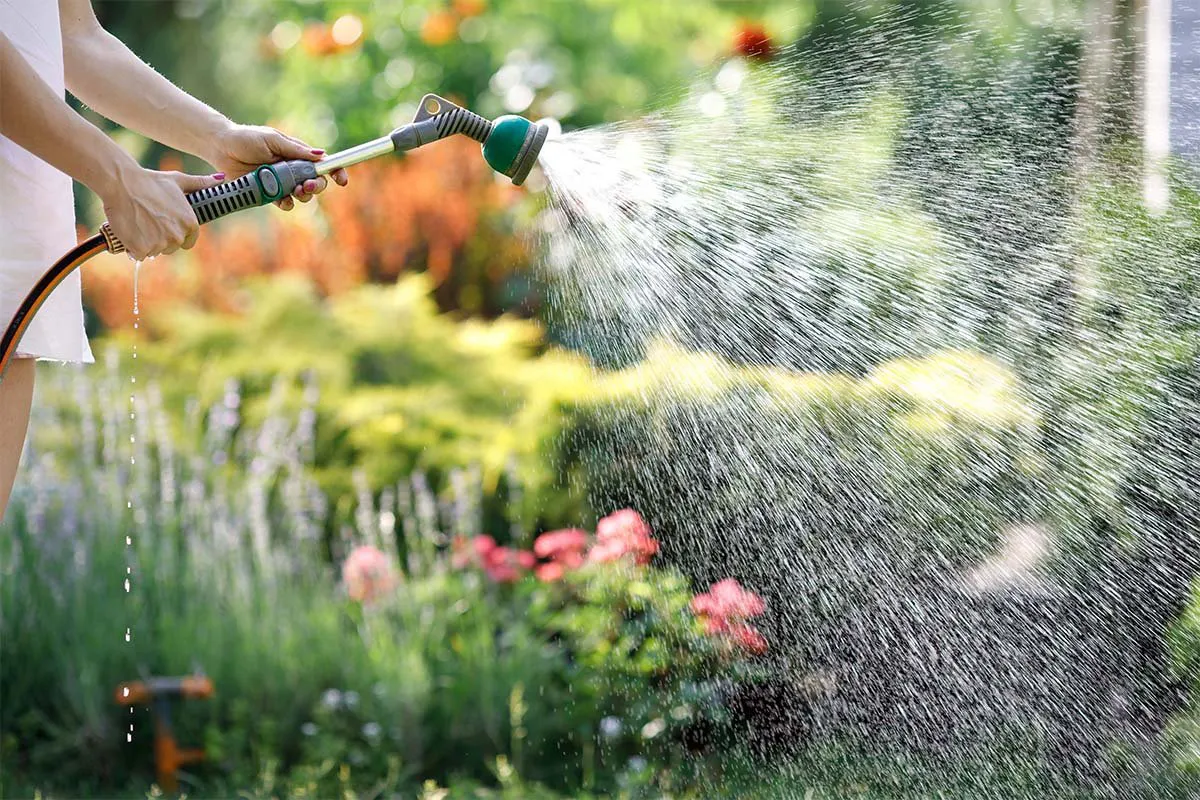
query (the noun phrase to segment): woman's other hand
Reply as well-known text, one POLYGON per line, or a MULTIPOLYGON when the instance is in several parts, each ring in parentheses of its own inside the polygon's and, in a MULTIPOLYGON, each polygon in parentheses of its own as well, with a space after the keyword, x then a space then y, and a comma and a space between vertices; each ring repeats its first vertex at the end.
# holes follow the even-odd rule
MULTIPOLYGON (((215 138, 210 153, 204 156, 208 161, 233 179, 249 172, 260 165, 295 159, 318 161, 324 156, 324 151, 269 127, 231 124, 227 130, 215 138)), ((327 187, 327 179, 322 176, 298 186, 291 196, 279 200, 276 204, 285 210, 293 209, 295 200, 306 202, 327 187)), ((348 183, 348 177, 344 168, 330 174, 334 181, 343 187, 348 183)))
POLYGON ((185 195, 215 185, 226 177, 222 174, 203 176, 189 175, 177 172, 162 172, 134 166, 127 170, 101 195, 107 219, 114 233, 124 245, 130 256, 139 261, 153 256, 172 253, 179 249, 189 249, 194 245, 199 232, 199 222, 185 195))

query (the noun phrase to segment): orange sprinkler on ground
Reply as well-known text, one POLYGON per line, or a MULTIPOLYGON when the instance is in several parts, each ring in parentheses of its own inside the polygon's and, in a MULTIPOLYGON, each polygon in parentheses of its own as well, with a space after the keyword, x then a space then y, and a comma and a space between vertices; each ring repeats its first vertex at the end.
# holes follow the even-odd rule
POLYGON ((180 749, 177 744, 171 724, 171 705, 177 699, 207 699, 212 696, 214 689, 210 679, 202 675, 150 678, 146 680, 124 683, 117 687, 116 698, 118 703, 125 706, 151 705, 155 720, 155 752, 157 781, 160 788, 167 793, 175 793, 178 789, 177 771, 181 766, 201 761, 206 757, 203 749, 180 749))

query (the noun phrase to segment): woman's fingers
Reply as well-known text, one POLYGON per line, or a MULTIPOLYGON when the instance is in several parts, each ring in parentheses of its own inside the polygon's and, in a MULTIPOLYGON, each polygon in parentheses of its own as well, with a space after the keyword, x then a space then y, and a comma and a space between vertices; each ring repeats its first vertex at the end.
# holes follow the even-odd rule
POLYGON ((286 159, 301 159, 313 161, 318 161, 325 154, 323 149, 313 148, 299 140, 272 129, 266 136, 266 143, 270 151, 286 159))
POLYGON ((190 193, 214 186, 221 182, 225 178, 225 173, 221 172, 210 175, 193 175, 175 172, 170 174, 185 194, 190 193))
POLYGON ((199 232, 199 225, 189 231, 188 232, 181 245, 181 249, 186 250, 192 249, 198 240, 199 232))
POLYGON ((314 196, 322 191, 327 187, 328 183, 325 177, 323 176, 314 179, 309 179, 302 184, 296 187, 293 193, 297 200, 307 203, 314 196))

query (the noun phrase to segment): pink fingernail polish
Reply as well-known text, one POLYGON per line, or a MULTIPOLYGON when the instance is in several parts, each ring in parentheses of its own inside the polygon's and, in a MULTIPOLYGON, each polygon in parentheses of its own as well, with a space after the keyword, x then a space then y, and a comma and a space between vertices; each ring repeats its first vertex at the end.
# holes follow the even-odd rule
POLYGON ((225 173, 221 172, 220 173, 216 173, 212 175, 212 178, 216 180, 220 180, 224 178, 225 177, 225 173))
POLYGON ((312 149, 312 154, 316 155, 320 155, 324 153, 324 149, 312 149))

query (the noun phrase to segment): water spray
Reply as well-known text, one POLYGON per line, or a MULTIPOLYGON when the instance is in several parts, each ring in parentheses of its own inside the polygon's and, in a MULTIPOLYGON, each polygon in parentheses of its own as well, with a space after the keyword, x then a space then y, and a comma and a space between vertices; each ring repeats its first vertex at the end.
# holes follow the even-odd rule
MULTIPOLYGON (((387 135, 331 155, 318 162, 295 160, 262 165, 238 178, 186 195, 201 225, 245 209, 263 206, 288 196, 304 182, 362 162, 394 153, 406 152, 459 133, 481 143, 483 157, 490 166, 519 186, 524 182, 538 158, 550 128, 518 116, 503 116, 491 121, 432 93, 424 96, 412 122, 387 135)), ((103 252, 120 253, 126 249, 106 221, 97 233, 64 255, 36 284, 19 307, 0 341, 0 381, 15 353, 20 340, 34 314, 64 278, 88 260, 103 252)))

